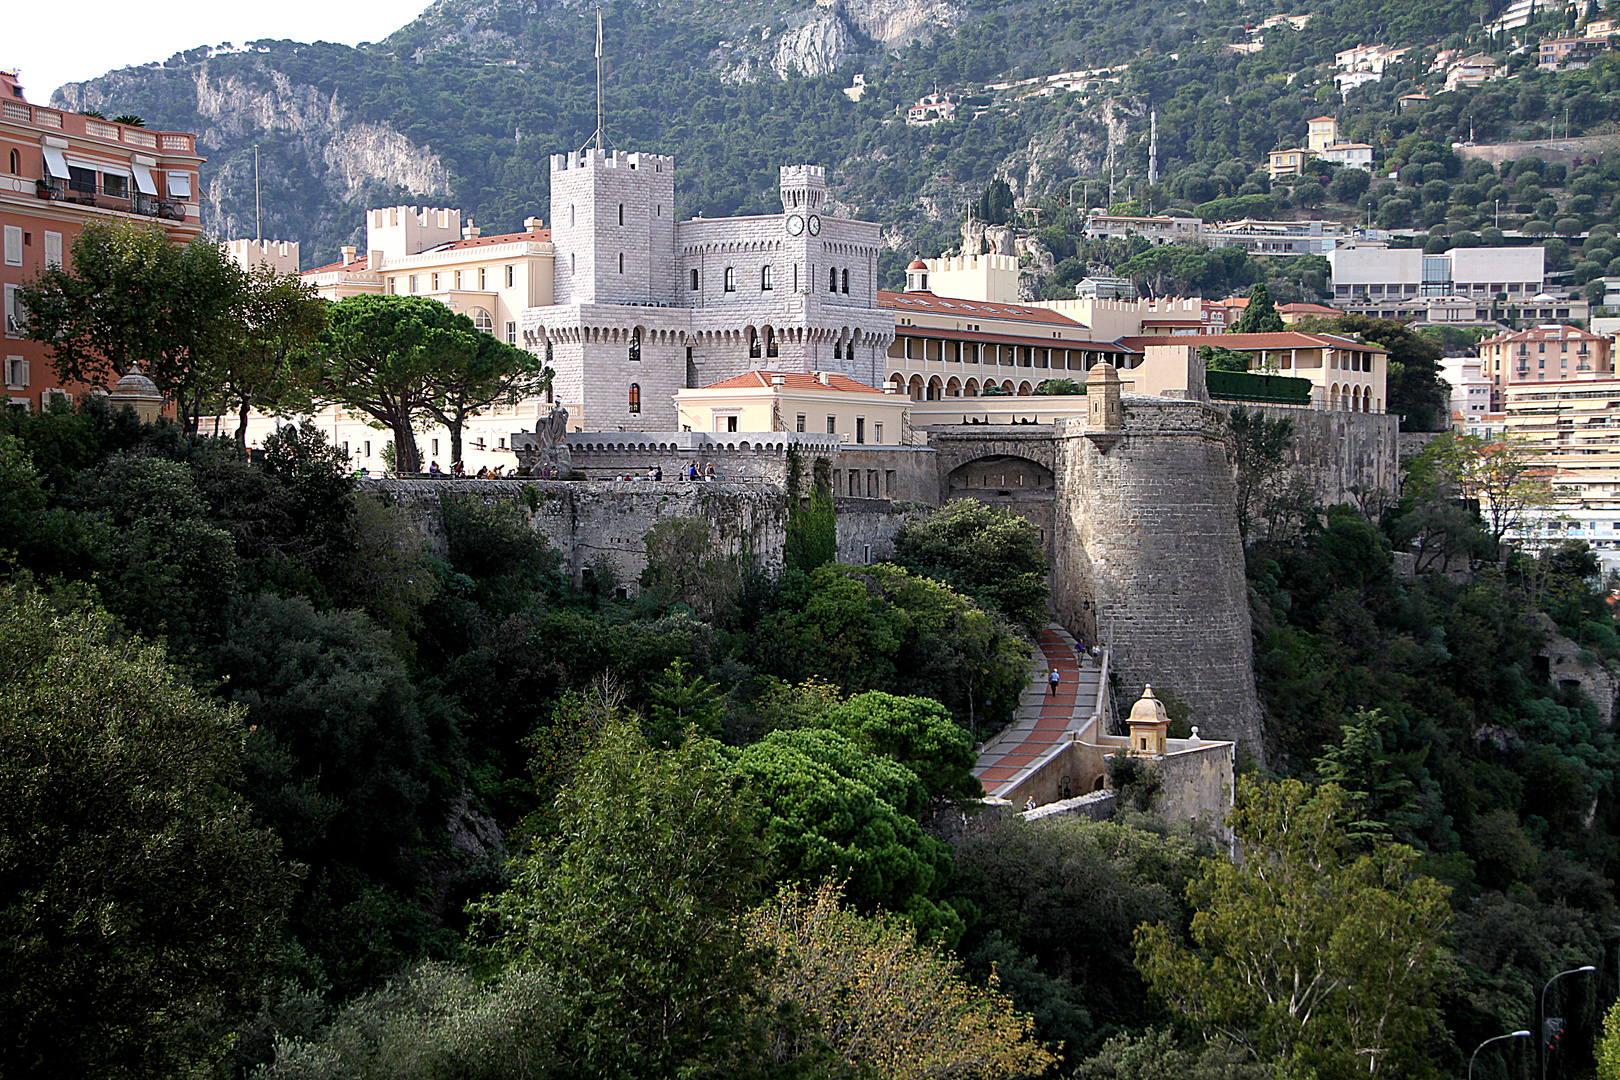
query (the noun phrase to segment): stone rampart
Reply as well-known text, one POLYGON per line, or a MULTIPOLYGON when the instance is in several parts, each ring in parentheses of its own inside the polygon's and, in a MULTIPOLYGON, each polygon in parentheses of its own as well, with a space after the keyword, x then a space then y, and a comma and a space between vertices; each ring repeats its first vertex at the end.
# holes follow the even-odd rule
POLYGON ((645 534, 655 523, 674 518, 698 518, 707 522, 719 550, 726 555, 748 555, 770 569, 779 567, 786 534, 786 499, 781 487, 772 484, 615 482, 590 483, 529 480, 468 480, 384 479, 363 481, 365 488, 383 495, 404 510, 437 552, 445 549, 440 501, 447 495, 465 495, 487 502, 508 501, 522 508, 530 523, 562 554, 564 566, 577 583, 585 567, 604 556, 612 562, 620 580, 635 583, 646 565, 645 534))
POLYGON ((1384 491, 1392 497, 1399 492, 1399 419, 1398 415, 1329 411, 1250 404, 1247 409, 1275 418, 1287 418, 1294 423, 1294 436, 1288 460, 1311 483, 1313 492, 1324 506, 1357 501, 1352 488, 1363 492, 1384 491))
POLYGON ((1088 437, 1084 419, 1064 420, 1055 425, 1057 515, 1053 565, 1054 603, 1060 622, 1081 637, 1109 644, 1127 695, 1134 695, 1145 682, 1168 690, 1191 708, 1192 721, 1216 738, 1236 741, 1257 757, 1262 756, 1259 706, 1251 660, 1252 644, 1244 560, 1236 525, 1235 492, 1226 446, 1224 413, 1204 403, 1126 395, 1123 428, 1120 433, 1088 437))

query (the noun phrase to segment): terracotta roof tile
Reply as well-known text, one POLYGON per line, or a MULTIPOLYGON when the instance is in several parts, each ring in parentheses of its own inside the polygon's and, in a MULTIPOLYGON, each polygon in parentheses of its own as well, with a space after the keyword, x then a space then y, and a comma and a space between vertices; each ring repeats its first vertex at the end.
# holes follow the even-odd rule
POLYGON ((929 292, 894 292, 880 290, 877 295, 878 307, 899 311, 925 312, 929 314, 1037 322, 1052 325, 1084 328, 1082 324, 1051 309, 1018 304, 995 303, 937 296, 929 292))
POLYGON ((815 375, 799 372, 776 372, 755 370, 705 386, 700 389, 759 389, 772 387, 772 377, 782 377, 786 388, 798 390, 834 391, 883 394, 883 391, 837 373, 827 373, 827 383, 822 383, 815 375))
POLYGON ((1127 337, 1121 339, 1121 343, 1139 349, 1146 345, 1173 343, 1181 345, 1206 346, 1218 346, 1233 350, 1302 348, 1313 349, 1326 347, 1368 352, 1388 352, 1380 346, 1330 334, 1310 334, 1294 331, 1283 332, 1194 335, 1167 337, 1127 337))

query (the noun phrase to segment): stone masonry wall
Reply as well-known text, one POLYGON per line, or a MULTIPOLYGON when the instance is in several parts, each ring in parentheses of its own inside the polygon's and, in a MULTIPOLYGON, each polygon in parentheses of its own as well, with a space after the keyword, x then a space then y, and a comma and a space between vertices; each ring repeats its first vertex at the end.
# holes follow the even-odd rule
POLYGON ((1186 702, 1207 736, 1236 742, 1262 757, 1259 707, 1251 660, 1252 643, 1244 562, 1237 531, 1233 480, 1224 440, 1225 415, 1208 405, 1127 395, 1124 400, 1125 427, 1121 435, 1088 438, 1083 418, 1055 424, 1057 507, 1053 575, 1058 621, 1079 635, 1110 644, 1128 701, 1146 681, 1186 702))
POLYGON ((1351 489, 1381 490, 1393 497, 1399 491, 1399 416, 1393 415, 1250 406, 1272 418, 1284 417, 1294 421, 1294 438, 1288 460, 1310 480, 1316 496, 1325 506, 1356 501, 1351 489))
POLYGON ((780 487, 767 484, 693 484, 633 482, 487 481, 470 480, 382 479, 362 482, 366 489, 383 495, 405 511, 433 548, 441 553, 445 542, 439 500, 446 494, 469 495, 487 502, 508 501, 522 508, 529 521, 562 554, 565 567, 577 583, 584 568, 604 554, 613 561, 621 581, 635 582, 646 565, 645 533, 654 525, 669 518, 692 517, 707 521, 720 552, 730 555, 750 553, 768 567, 779 568, 786 532, 786 500, 780 487))

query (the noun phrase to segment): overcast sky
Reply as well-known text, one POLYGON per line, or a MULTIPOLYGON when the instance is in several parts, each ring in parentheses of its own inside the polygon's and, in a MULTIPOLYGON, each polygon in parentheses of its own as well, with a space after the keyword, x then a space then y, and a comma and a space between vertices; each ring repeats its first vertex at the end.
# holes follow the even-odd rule
POLYGON ((19 70, 28 101, 44 105, 59 84, 89 79, 114 69, 166 59, 178 51, 230 42, 237 45, 263 38, 329 41, 350 44, 380 40, 425 10, 429 0, 364 0, 360 3, 323 0, 275 0, 269 3, 222 3, 217 0, 175 0, 156 6, 106 0, 83 0, 68 7, 17 0, 8 4, 4 29, 0 33, 0 67, 19 70))

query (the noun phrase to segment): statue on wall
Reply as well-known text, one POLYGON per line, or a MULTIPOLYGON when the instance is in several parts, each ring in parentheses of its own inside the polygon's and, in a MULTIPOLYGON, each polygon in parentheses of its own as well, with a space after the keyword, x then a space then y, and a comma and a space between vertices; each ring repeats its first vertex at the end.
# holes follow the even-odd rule
POLYGON ((541 441, 541 465, 552 467, 551 476, 564 477, 572 470, 571 456, 566 440, 568 411, 559 404, 554 405, 550 413, 540 419, 535 430, 541 441))

